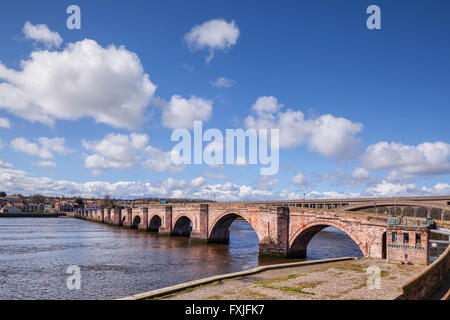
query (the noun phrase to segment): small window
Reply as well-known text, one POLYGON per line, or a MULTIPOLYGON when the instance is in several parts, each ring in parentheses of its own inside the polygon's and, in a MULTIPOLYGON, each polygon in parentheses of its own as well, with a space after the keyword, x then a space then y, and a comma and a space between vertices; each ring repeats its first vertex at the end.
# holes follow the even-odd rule
POLYGON ((421 234, 417 233, 416 236, 416 237, 415 241, 416 245, 420 245, 421 243, 421 234))
POLYGON ((395 242, 397 242, 397 232, 392 232, 392 240, 393 244, 395 242))
POLYGON ((403 233, 403 243, 409 243, 409 233, 403 233))

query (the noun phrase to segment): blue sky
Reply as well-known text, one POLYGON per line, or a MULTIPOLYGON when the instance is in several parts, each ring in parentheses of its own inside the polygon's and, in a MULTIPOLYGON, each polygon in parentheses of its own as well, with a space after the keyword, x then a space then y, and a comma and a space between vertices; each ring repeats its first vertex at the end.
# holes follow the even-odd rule
POLYGON ((392 196, 450 194, 450 152, 448 122, 450 116, 449 1, 281 1, 150 1, 76 1, 81 10, 81 30, 68 30, 66 9, 72 1, 1 1, 0 60, 0 188, 8 193, 100 196, 110 194, 116 197, 178 196, 224 200, 251 200, 307 197, 392 196), (175 144, 169 141, 173 128, 164 118, 186 125, 191 120, 203 120, 205 129, 279 128, 281 136, 280 169, 276 176, 261 177, 259 165, 210 167, 205 165, 172 166, 167 155, 175 144), (375 3, 381 8, 381 30, 368 30, 366 8, 375 3), (132 117, 117 111, 123 106, 118 101, 133 109, 132 117), (219 78, 228 79, 229 86, 212 85, 219 78), (28 63, 28 70, 21 64, 22 59, 28 63), (27 32, 24 27, 28 20, 31 25, 27 32))

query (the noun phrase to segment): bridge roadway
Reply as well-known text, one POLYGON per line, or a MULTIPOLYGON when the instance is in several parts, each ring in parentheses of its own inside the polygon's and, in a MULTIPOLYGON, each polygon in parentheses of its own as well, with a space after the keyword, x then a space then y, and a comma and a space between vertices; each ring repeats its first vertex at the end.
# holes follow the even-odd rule
POLYGON ((309 242, 315 234, 326 227, 333 226, 343 231, 352 238, 366 257, 372 257, 381 258, 385 257, 386 225, 387 215, 376 215, 363 212, 350 212, 337 209, 322 209, 283 205, 268 203, 247 203, 192 203, 165 205, 159 204, 134 207, 81 211, 75 214, 80 218, 86 219, 173 236, 190 236, 193 241, 198 241, 214 243, 227 243, 229 239, 229 227, 236 218, 241 217, 247 221, 254 229, 259 239, 259 254, 264 255, 302 258, 306 256, 306 248, 309 242))
POLYGON ((256 202, 263 204, 274 204, 293 207, 329 209, 338 209, 348 211, 362 211, 370 213, 389 214, 393 214, 394 212, 398 215, 423 218, 430 217, 437 220, 450 220, 450 196, 435 196, 433 197, 409 197, 387 198, 360 198, 338 199, 306 200, 292 200, 256 202))

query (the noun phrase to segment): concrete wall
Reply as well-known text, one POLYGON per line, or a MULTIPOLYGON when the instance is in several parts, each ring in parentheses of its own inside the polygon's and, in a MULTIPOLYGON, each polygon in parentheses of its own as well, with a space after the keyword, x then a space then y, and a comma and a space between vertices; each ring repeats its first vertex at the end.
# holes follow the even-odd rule
POLYGON ((419 274, 406 283, 402 288, 403 294, 396 299, 403 300, 416 300, 425 298, 432 294, 434 289, 435 285, 439 283, 447 277, 449 276, 450 268, 450 246, 448 246, 447 250, 432 264, 419 274))

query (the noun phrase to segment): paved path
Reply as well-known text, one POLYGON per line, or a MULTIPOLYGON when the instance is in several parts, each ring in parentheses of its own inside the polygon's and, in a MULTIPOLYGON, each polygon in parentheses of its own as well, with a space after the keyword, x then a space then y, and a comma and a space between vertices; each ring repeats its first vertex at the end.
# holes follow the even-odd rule
POLYGON ((384 299, 389 300, 394 299, 403 292, 399 287, 425 267, 388 264, 385 260, 368 258, 363 259, 289 268, 276 270, 265 271, 246 278, 226 280, 195 288, 164 297, 162 299, 173 299, 196 300, 211 299, 216 300, 227 299, 238 300, 242 299, 249 300, 269 300, 273 299, 290 300, 357 299, 384 299), (369 289, 367 283, 368 277, 367 268, 371 266, 378 266, 381 271, 381 289, 369 289))

